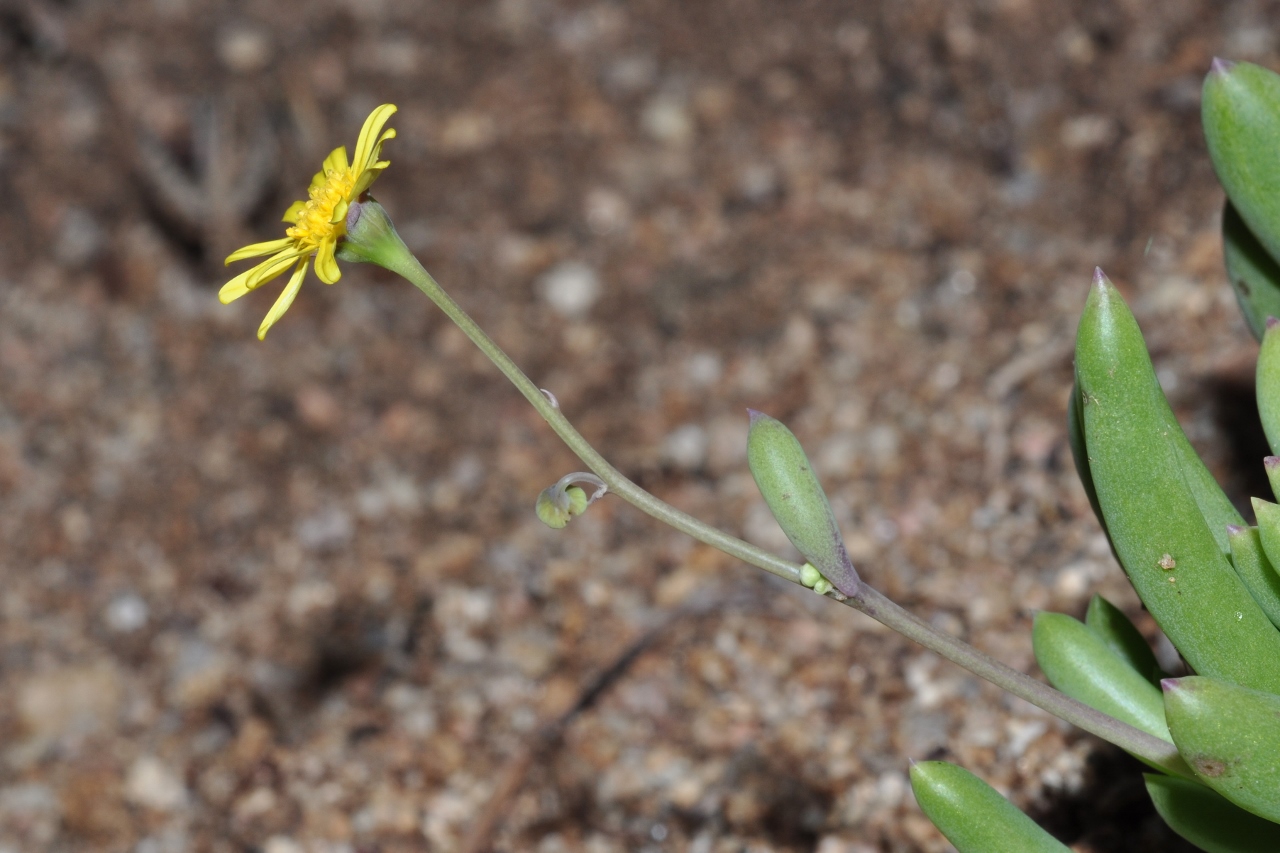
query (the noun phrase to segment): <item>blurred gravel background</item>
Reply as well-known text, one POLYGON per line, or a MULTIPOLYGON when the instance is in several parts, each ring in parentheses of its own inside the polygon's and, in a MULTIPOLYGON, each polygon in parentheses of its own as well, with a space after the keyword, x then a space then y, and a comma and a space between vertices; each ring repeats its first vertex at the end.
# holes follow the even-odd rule
POLYGON ((658 496, 752 541, 787 552, 745 468, 746 405, 786 420, 810 449, 865 578, 921 615, 1029 672, 1031 614, 1047 607, 1076 614, 1100 590, 1153 630, 1108 552, 1073 472, 1063 424, 1073 330, 1094 265, 1101 263, 1131 300, 1183 423, 1238 498, 1265 490, 1251 410, 1253 348, 1224 281, 1217 228, 1221 201, 1197 125, 1200 80, 1214 54, 1277 65, 1276 4, 1240 0, 767 2, 763 0, 226 2, 222 0, 2 0, 0 17, 0 851, 362 853, 402 851, 944 851, 947 845, 916 809, 906 781, 907 757, 956 759, 994 783, 1080 851, 1183 851, 1150 813, 1133 763, 845 609, 772 581, 607 499, 560 533, 542 527, 531 512, 537 491, 578 466, 522 401, 413 288, 378 271, 350 266, 332 289, 313 279, 264 344, 252 335, 279 285, 223 308, 220 258, 239 244, 282 236, 279 216, 333 145, 349 145, 374 104, 398 103, 390 170, 375 188, 413 250, 611 460, 658 496), (654 625, 662 627, 558 741, 541 729, 654 625), (487 813, 494 847, 466 841, 487 813))

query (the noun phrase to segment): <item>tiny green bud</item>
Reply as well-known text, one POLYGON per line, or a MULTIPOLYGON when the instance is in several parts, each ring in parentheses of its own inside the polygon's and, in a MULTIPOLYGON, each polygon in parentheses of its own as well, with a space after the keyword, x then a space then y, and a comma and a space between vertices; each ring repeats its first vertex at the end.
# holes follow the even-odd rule
POLYGON ((817 583, 824 579, 821 573, 810 563, 805 563, 802 567, 800 573, 800 579, 802 584, 808 588, 814 588, 817 583))
POLYGON ((563 529, 573 517, 582 514, 590 504, 595 502, 607 492, 607 485, 600 478, 588 473, 576 472, 566 476, 540 493, 535 504, 535 513, 542 522, 553 529, 563 529), (581 487, 572 484, 579 482, 586 483, 596 487, 596 491, 589 497, 581 487))
POLYGON ((802 567, 800 573, 800 581, 802 585, 813 590, 816 594, 824 596, 833 590, 834 586, 810 563, 805 563, 802 567))
POLYGON ((848 556, 828 500, 799 442, 787 427, 775 419, 756 411, 748 410, 750 417, 748 440, 748 463, 759 489, 776 520, 790 541, 820 575, 844 595, 857 595, 860 580, 848 556))

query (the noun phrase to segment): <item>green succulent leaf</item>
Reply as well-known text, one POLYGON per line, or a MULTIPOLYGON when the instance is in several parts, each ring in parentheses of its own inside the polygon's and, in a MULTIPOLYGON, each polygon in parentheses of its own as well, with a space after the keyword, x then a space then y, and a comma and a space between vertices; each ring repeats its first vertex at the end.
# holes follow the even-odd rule
POLYGON ((1272 821, 1280 821, 1280 696, 1201 676, 1162 681, 1168 724, 1179 752, 1195 772, 1197 779, 1243 809, 1272 821))
MULTIPOLYGON (((1100 270, 1096 270, 1094 293, 1103 287, 1120 303, 1119 311, 1128 317, 1123 327, 1115 330, 1124 337, 1105 344, 1137 351, 1129 354, 1132 380, 1141 384, 1150 394, 1146 409, 1149 416, 1160 416, 1167 428, 1169 443, 1179 463, 1193 498, 1222 553, 1229 554, 1229 544, 1225 530, 1227 525, 1244 525, 1244 520, 1208 470, 1186 437, 1160 389, 1136 323, 1118 293, 1100 270)), ((1097 498, 1097 487, 1087 443, 1085 423, 1086 399, 1081 387, 1079 365, 1069 409, 1069 437, 1077 469, 1095 510, 1109 535, 1097 498), (1070 412, 1073 406, 1075 410, 1074 417, 1070 412)), ((1096 356, 1101 354, 1099 347, 1105 343, 1099 340, 1090 342, 1096 356)), ((1077 345, 1077 362, 1081 341, 1078 334, 1077 345)))
POLYGON ((1068 403, 1067 418, 1069 444, 1077 473, 1095 515, 1105 532, 1106 524, 1098 500, 1089 463, 1085 439, 1083 419, 1083 406, 1078 382, 1073 384, 1068 403))
POLYGON ((945 762, 927 761, 913 764, 910 775, 913 792, 922 810, 960 853, 991 853, 995 851, 1018 851, 1022 853, 1071 853, 1067 847, 1055 839, 985 782, 961 767, 945 762))
POLYGON ((1275 318, 1268 318, 1259 353, 1256 369, 1256 396, 1260 419, 1273 454, 1280 454, 1280 328, 1277 324, 1275 318))
POLYGON ((1209 153, 1218 177, 1231 201, 1249 230, 1273 258, 1280 258, 1280 145, 1280 75, 1250 63, 1230 63, 1216 60, 1204 83, 1202 102, 1202 121, 1209 153))
POLYGON ((1051 683, 1064 693, 1096 709, 1167 741, 1173 742, 1165 721, 1163 698, 1159 688, 1150 681, 1147 673, 1137 670, 1111 648, 1101 635, 1085 624, 1065 614, 1042 612, 1035 615, 1033 626, 1033 648, 1037 662, 1051 683))
POLYGON ((847 553, 828 500, 800 443, 789 429, 779 421, 762 413, 749 410, 748 464, 761 493, 775 518, 790 541, 814 568, 844 595, 856 595, 860 581, 847 553))
POLYGON ((1280 575, 1276 571, 1266 547, 1268 540, 1273 551, 1280 557, 1280 506, 1254 498, 1255 512, 1259 520, 1259 528, 1230 527, 1229 532, 1232 550, 1232 562, 1237 574, 1258 604, 1274 625, 1280 628, 1280 575))
POLYGON ((1136 671, 1146 677, 1155 687, 1164 676, 1151 648, 1136 627, 1122 611, 1100 595, 1095 595, 1087 608, 1085 623, 1100 636, 1110 649, 1136 671))
POLYGON ((1274 456, 1268 456, 1264 458, 1264 468, 1267 476, 1274 496, 1280 499, 1280 457, 1274 456))
POLYGON ((1220 795, 1194 781, 1156 774, 1144 774, 1147 790, 1159 815, 1178 835, 1209 853, 1274 853, 1280 849, 1280 826, 1241 809, 1220 795))
POLYGON ((1255 338, 1261 340, 1265 331, 1265 323, 1268 316, 1280 316, 1280 267, 1249 229, 1229 200, 1224 208, 1222 228, 1226 271, 1246 321, 1255 338))
POLYGON ((1084 403, 1082 417, 1091 474, 1112 544, 1134 587, 1161 628, 1197 672, 1262 690, 1280 691, 1280 636, 1237 576, 1225 554, 1229 547, 1225 525, 1243 523, 1215 485, 1180 430, 1159 386, 1138 325, 1114 286, 1098 271, 1076 337, 1076 380, 1084 403))

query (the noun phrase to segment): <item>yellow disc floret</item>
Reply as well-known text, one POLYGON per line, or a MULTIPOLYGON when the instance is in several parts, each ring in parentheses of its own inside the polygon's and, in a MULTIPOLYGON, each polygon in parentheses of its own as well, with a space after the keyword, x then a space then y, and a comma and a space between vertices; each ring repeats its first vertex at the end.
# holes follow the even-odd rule
POLYGON ((327 176, 324 185, 309 190, 309 199, 298 216, 296 224, 286 230, 286 236, 301 246, 317 248, 325 241, 335 239, 345 233, 345 216, 351 191, 355 181, 353 173, 347 172, 327 176), (335 223, 335 213, 341 214, 335 223))
POLYGON ((346 234, 346 217, 350 205, 358 199, 390 163, 380 159, 382 143, 395 137, 394 129, 382 130, 397 109, 394 105, 384 104, 375 109, 366 120, 359 135, 354 157, 348 162, 345 146, 334 149, 313 178, 308 193, 308 200, 293 202, 282 218, 290 224, 285 238, 249 245, 234 252, 225 260, 228 264, 245 258, 270 256, 254 267, 238 275, 220 289, 219 298, 225 305, 293 268, 291 278, 257 331, 260 340, 291 305, 313 260, 317 277, 327 284, 334 284, 342 275, 335 258, 338 243, 346 234))

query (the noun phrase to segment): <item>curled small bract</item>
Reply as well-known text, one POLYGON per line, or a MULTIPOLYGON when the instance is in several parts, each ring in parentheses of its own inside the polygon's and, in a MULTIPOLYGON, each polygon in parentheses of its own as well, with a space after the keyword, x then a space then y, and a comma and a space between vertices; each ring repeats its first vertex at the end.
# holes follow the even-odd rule
POLYGON ((548 526, 554 529, 560 529, 566 526, 572 517, 582 514, 586 508, 607 493, 608 487, 600 478, 592 474, 583 472, 576 472, 567 475, 540 493, 536 502, 535 511, 539 519, 548 526), (583 483, 594 487, 595 491, 590 496, 576 483, 583 483))

